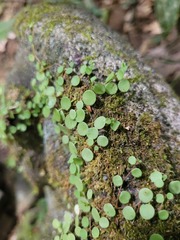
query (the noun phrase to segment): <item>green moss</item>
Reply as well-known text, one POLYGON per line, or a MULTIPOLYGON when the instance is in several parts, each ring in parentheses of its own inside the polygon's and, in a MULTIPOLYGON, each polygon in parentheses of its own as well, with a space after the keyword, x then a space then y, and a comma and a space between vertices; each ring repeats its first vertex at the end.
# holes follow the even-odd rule
MULTIPOLYGON (((154 120, 150 113, 147 112, 137 117, 135 113, 127 111, 126 106, 128 99, 124 98, 122 94, 110 96, 106 94, 102 97, 98 96, 96 104, 92 106, 91 113, 86 108, 86 123, 92 127, 95 120, 98 116, 104 116, 108 118, 114 118, 121 122, 121 127, 115 132, 109 129, 107 125, 102 132, 108 137, 110 144, 105 148, 100 148, 99 152, 95 153, 95 157, 93 161, 84 166, 81 172, 83 181, 88 188, 93 189, 94 197, 91 204, 98 209, 101 215, 104 215, 103 208, 104 204, 109 202, 118 209, 117 214, 110 224, 110 227, 103 231, 99 239, 106 239, 107 235, 111 239, 122 239, 123 235, 125 240, 146 239, 148 234, 143 231, 145 224, 148 232, 150 228, 155 232, 163 233, 163 228, 161 222, 157 223, 156 219, 151 222, 142 220, 139 216, 135 219, 136 225, 126 221, 122 215, 122 211, 123 207, 118 204, 118 194, 115 190, 112 184, 112 177, 117 174, 121 175, 126 185, 126 190, 131 191, 132 199, 136 199, 138 189, 145 187, 154 188, 153 184, 149 181, 149 174, 155 169, 167 174, 169 179, 174 177, 171 164, 168 161, 171 157, 168 146, 163 143, 160 123, 154 120), (143 177, 138 180, 134 179, 130 174, 131 168, 128 163, 128 158, 132 154, 142 161, 137 165, 143 170, 143 177)), ((70 187, 69 182, 69 177, 66 158, 61 158, 62 152, 53 151, 53 146, 51 153, 47 158, 47 168, 50 178, 50 182, 54 187, 63 189, 65 195, 70 187)), ((64 95, 69 97, 72 101, 72 108, 75 108, 76 102, 80 100, 84 91, 90 87, 85 81, 82 86, 74 88, 69 85, 70 77, 66 76, 64 95)), ((79 136, 77 132, 73 130, 72 134, 76 140, 78 155, 87 146, 84 137, 79 136)), ((138 203, 134 200, 129 203, 138 211, 138 203)), ((171 219, 169 223, 169 231, 172 231, 171 219)), ((171 204, 167 204, 166 209, 172 209, 171 204)), ((154 189, 155 193, 159 191, 154 189)))
POLYGON ((65 150, 63 144, 61 144, 61 149, 55 150, 53 146, 50 146, 50 149, 47 151, 51 153, 50 154, 46 156, 46 167, 48 171, 48 173, 49 183, 50 183, 54 186, 62 188, 67 187, 68 189, 69 185, 69 171, 66 156, 65 158, 67 150, 65 150), (61 169, 62 171, 59 170, 61 169))
POLYGON ((118 54, 119 57, 123 58, 124 57, 122 53, 120 52, 117 53, 115 48, 110 44, 107 42, 105 44, 104 42, 105 48, 106 50, 112 54, 116 54, 114 55, 118 54))
MULTIPOLYGON (((162 141, 161 132, 161 128, 159 122, 156 122, 149 113, 144 113, 138 119, 134 113, 127 112, 124 107, 125 102, 121 103, 121 98, 116 96, 110 98, 107 96, 104 100, 104 104, 101 104, 101 108, 94 109, 94 113, 91 117, 91 120, 95 119, 97 115, 100 115, 104 112, 105 117, 113 117, 117 119, 121 122, 122 126, 116 133, 109 131, 104 131, 108 136, 110 143, 106 150, 100 151, 96 156, 95 160, 88 164, 82 172, 85 183, 93 190, 95 197, 93 204, 96 207, 103 213, 102 209, 104 204, 110 201, 115 206, 117 206, 117 193, 113 190, 112 183, 112 176, 116 174, 121 175, 126 182, 126 190, 128 189, 134 197, 136 196, 137 190, 143 186, 153 188, 152 184, 149 181, 149 173, 153 171, 153 169, 157 169, 166 174, 171 178, 172 176, 172 167, 167 160, 167 153, 169 154, 168 146, 162 141), (138 157, 142 162, 138 165, 143 171, 143 176, 140 180, 136 180, 131 177, 127 178, 125 177, 129 175, 130 168, 128 165, 128 156, 133 155, 138 157), (110 109, 107 113, 106 109, 110 109)), ((144 233, 144 221, 137 219, 136 224, 132 224, 124 220, 120 211, 122 211, 122 207, 120 207, 117 217, 119 223, 123 226, 121 234, 124 232, 125 239, 133 240, 134 239, 147 239, 148 233, 144 233)), ((153 223, 147 222, 147 231, 152 228, 156 232, 162 232, 161 225, 154 221, 153 223)), ((110 228, 106 229, 106 234, 111 235, 111 231, 118 232, 118 224, 115 231, 110 228)), ((82 148, 84 144, 83 140, 79 140, 79 144, 78 148, 82 148)), ((168 209, 172 208, 169 204, 168 209)))
MULTIPOLYGON (((91 37, 92 27, 87 21, 83 22, 80 16, 75 16, 70 13, 67 8, 67 4, 60 4, 55 6, 48 4, 43 4, 35 6, 29 6, 22 11, 16 18, 15 28, 17 35, 23 37, 25 33, 30 32, 34 25, 38 24, 38 22, 44 21, 44 23, 42 29, 42 37, 49 37, 49 36, 55 27, 55 26, 59 25, 63 23, 63 28, 67 35, 70 35, 72 38, 75 33, 76 33, 80 32, 87 41, 91 42, 93 41, 91 37), (62 8, 65 10, 63 14, 60 13, 62 8), (74 29, 74 22, 77 22, 76 27, 76 29, 74 29), (26 15, 26 19, 24 21, 24 15, 26 15), (80 25, 78 22, 79 20, 81 23, 80 25)), ((33 36, 33 31, 31 33, 33 36)))
POLYGON ((25 31, 28 29, 33 27, 33 25, 42 19, 44 15, 49 13, 53 11, 52 10, 54 11, 54 7, 50 5, 44 4, 40 6, 39 5, 35 7, 30 6, 26 8, 22 11, 16 16, 15 29, 19 37, 19 34, 21 37, 24 36, 25 31), (27 15, 26 21, 24 23, 24 15, 27 15), (33 7, 33 12, 32 10, 33 7))

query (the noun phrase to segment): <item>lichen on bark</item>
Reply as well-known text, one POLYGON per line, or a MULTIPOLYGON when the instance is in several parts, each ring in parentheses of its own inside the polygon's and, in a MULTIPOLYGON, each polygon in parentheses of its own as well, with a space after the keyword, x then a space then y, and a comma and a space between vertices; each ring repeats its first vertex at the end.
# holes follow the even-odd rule
MULTIPOLYGON (((128 190, 132 196, 131 204, 137 212, 139 207, 138 190, 144 187, 151 188, 155 194, 160 192, 165 195, 168 191, 168 183, 160 190, 155 188, 149 179, 149 175, 155 169, 167 175, 169 181, 177 179, 180 172, 179 155, 179 134, 180 124, 177 116, 180 112, 179 101, 166 83, 148 67, 144 65, 143 61, 128 44, 124 38, 113 32, 84 10, 76 7, 63 4, 59 6, 40 5, 24 10, 17 18, 16 27, 20 40, 20 49, 17 59, 17 63, 9 79, 9 84, 22 86, 29 87, 31 79, 35 73, 34 65, 26 61, 22 61, 33 49, 39 61, 45 61, 48 65, 53 78, 55 79, 57 67, 65 63, 74 62, 76 70, 80 67, 83 62, 92 60, 95 65, 94 73, 101 83, 111 71, 117 71, 124 61, 129 66, 125 76, 131 83, 131 90, 125 94, 107 95, 98 96, 95 104, 87 115, 86 123, 91 127, 98 116, 104 116, 108 118, 114 118, 122 123, 120 127, 115 133, 106 126, 103 133, 109 138, 109 145, 104 149, 100 148, 99 152, 95 152, 93 161, 83 166, 81 176, 87 187, 93 190, 94 196, 91 205, 97 208, 103 217, 104 215, 103 208, 104 204, 110 202, 116 209, 116 216, 110 220, 110 227, 102 230, 99 239, 118 239, 133 240, 137 239, 146 240, 152 233, 160 233, 166 239, 178 240, 179 230, 179 207, 178 198, 164 203, 164 207, 171 213, 167 221, 162 221, 156 216, 150 221, 143 220, 138 213, 135 221, 126 221, 122 214, 123 207, 118 200, 119 193, 124 189, 128 190), (137 166, 143 170, 143 176, 139 179, 135 179, 131 174, 131 169, 126 159, 132 155, 141 160, 137 166), (121 189, 115 188, 112 183, 112 177, 117 174, 121 175, 125 183, 121 189), (33 35, 33 44, 28 43, 28 35, 33 35)), ((50 119, 44 122, 44 145, 47 179, 52 186, 61 192, 59 198, 65 211, 67 200, 70 204, 72 210, 74 201, 72 194, 72 189, 69 185, 69 176, 67 160, 68 152, 62 145, 60 135, 55 133, 50 119)), ((81 78, 82 84, 75 89, 70 87, 70 80, 67 75, 63 93, 75 102, 81 99, 83 92, 91 87, 88 75, 81 78)), ((79 155, 84 147, 88 147, 84 137, 80 137, 75 129, 73 132, 79 155)), ((153 202, 155 209, 162 208, 157 203, 153 202)))

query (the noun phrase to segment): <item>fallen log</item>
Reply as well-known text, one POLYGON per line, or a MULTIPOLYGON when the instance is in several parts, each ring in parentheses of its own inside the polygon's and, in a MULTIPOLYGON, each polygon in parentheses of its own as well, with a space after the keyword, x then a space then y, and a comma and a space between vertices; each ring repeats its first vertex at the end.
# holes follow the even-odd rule
POLYGON ((56 210, 57 217, 59 221, 64 221, 64 225, 54 222, 54 227, 59 229, 60 239, 124 239, 129 240, 178 239, 180 234, 179 217, 179 183, 178 179, 180 171, 179 147, 180 133, 180 109, 179 100, 171 89, 160 76, 155 73, 128 44, 125 38, 112 31, 89 13, 78 7, 61 4, 62 5, 39 5, 27 8, 18 15, 16 22, 16 27, 20 42, 16 63, 8 81, 8 98, 13 98, 13 102, 18 102, 10 112, 9 129, 15 128, 14 132, 25 129, 19 123, 27 126, 28 135, 21 134, 20 142, 27 140, 27 145, 37 152, 38 142, 32 147, 32 137, 30 129, 43 126, 44 161, 43 166, 46 172, 46 181, 55 189, 60 203, 56 210))

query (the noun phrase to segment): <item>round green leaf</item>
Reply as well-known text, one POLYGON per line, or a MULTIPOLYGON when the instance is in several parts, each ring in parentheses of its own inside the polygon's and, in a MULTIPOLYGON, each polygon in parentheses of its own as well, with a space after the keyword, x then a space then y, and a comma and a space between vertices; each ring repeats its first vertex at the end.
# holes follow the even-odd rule
POLYGON ((96 83, 93 88, 93 90, 96 94, 100 94, 100 95, 105 93, 105 86, 104 85, 100 83, 96 83))
POLYGON ((59 79, 56 80, 56 82, 59 86, 63 86, 64 82, 63 76, 62 78, 61 76, 57 78, 59 79))
POLYGON ((127 66, 123 61, 122 64, 120 68, 117 72, 116 75, 118 79, 118 80, 122 80, 127 69, 127 66))
POLYGON ((92 106, 96 101, 96 94, 91 90, 87 90, 83 93, 82 98, 82 99, 85 104, 85 105, 90 106, 92 106))
POLYGON ((78 203, 79 207, 83 212, 88 213, 90 210, 91 209, 88 201, 85 197, 82 197, 78 198, 78 203))
POLYGON ((87 199, 90 199, 88 200, 92 199, 93 193, 92 189, 88 189, 87 194, 87 199))
POLYGON ((31 86, 34 87, 35 87, 37 82, 35 78, 34 77, 31 81, 31 86))
POLYGON ((90 78, 91 83, 93 83, 97 78, 98 77, 94 76, 90 78))
MULTIPOLYGON (((74 159, 78 156, 74 153, 72 154, 71 154, 68 160, 68 163, 74 163, 74 159)), ((71 143, 72 143, 72 142, 71 141, 71 143)))
POLYGON ((162 179, 164 181, 169 177, 165 174, 163 174, 162 179))
POLYGON ((156 170, 150 174, 150 177, 149 177, 152 182, 156 182, 160 180, 162 180, 162 173, 156 170))
POLYGON ((152 219, 154 217, 155 213, 154 207, 150 204, 142 204, 140 207, 140 214, 143 219, 148 220, 152 219))
POLYGON ((165 185, 164 184, 163 180, 156 180, 154 183, 157 188, 161 188, 165 185))
POLYGON ((114 72, 111 72, 107 77, 105 81, 107 83, 113 80, 115 75, 114 72))
POLYGON ((45 75, 44 72, 37 72, 36 75, 36 79, 39 81, 43 81, 45 79, 45 75))
POLYGON ((87 65, 86 67, 86 65, 82 65, 80 68, 80 73, 84 75, 86 72, 87 65))
POLYGON ((67 236, 67 240, 75 240, 75 237, 73 233, 69 233, 67 236))
POLYGON ((146 188, 142 188, 139 192, 138 197, 139 195, 139 199, 144 203, 147 203, 151 201, 153 198, 153 193, 150 189, 146 188))
POLYGON ((17 130, 22 131, 20 132, 25 132, 27 128, 27 126, 25 124, 19 123, 17 125, 17 130))
POLYGON ((99 148, 96 144, 94 147, 94 151, 96 152, 99 151, 99 148))
POLYGON ((169 184, 169 191, 174 194, 179 194, 180 192, 180 181, 176 180, 177 181, 171 181, 169 184))
POLYGON ((77 157, 76 155, 74 158, 73 156, 73 162, 78 166, 82 166, 83 164, 83 160, 82 159, 77 157))
POLYGON ((81 221, 82 226, 85 228, 87 228, 89 225, 89 220, 87 216, 84 216, 81 221))
POLYGON ((174 195, 173 194, 169 192, 169 194, 168 192, 166 196, 168 200, 173 200, 174 199, 174 195))
POLYGON ((77 176, 73 175, 71 175, 69 179, 69 180, 71 184, 76 186, 77 190, 80 192, 82 192, 83 188, 84 188, 82 180, 77 176))
POLYGON ((90 138, 89 137, 86 141, 86 142, 88 145, 89 146, 93 146, 94 142, 94 140, 90 138))
POLYGON ((163 220, 167 220, 169 216, 169 212, 166 210, 160 210, 159 212, 158 210, 158 215, 159 219, 163 220))
POLYGON ((131 196, 129 192, 127 191, 122 191, 119 197, 119 201, 123 204, 125 204, 129 203, 131 196))
MULTIPOLYGON (((120 122, 117 120, 113 120, 110 122, 110 126, 113 131, 117 131, 118 127, 120 126, 120 122)), ((107 121, 106 122, 107 124, 107 121)))
POLYGON ((92 160, 93 160, 94 155, 92 151, 89 149, 88 148, 84 148, 81 153, 82 158, 87 162, 91 161, 92 160))
MULTIPOLYGON (((79 199, 82 194, 82 193, 78 191, 78 189, 74 190, 74 196, 77 198, 75 199, 79 199)), ((73 185, 73 184, 72 183, 72 185, 73 185)))
POLYGON ((63 135, 62 138, 63 145, 64 144, 68 144, 69 142, 69 137, 67 135, 63 135))
MULTIPOLYGON (((40 91, 41 92, 45 95, 48 95, 46 93, 45 93, 47 88, 48 88, 49 81, 46 79, 42 81, 38 86, 38 87, 40 91)), ((56 92, 54 92, 52 95, 54 95, 56 95, 54 93, 56 92)), ((51 94, 49 95, 50 96, 51 96, 51 94)))
POLYGON ((105 217, 101 217, 99 220, 99 224, 101 228, 108 228, 109 226, 109 220, 105 217))
POLYGON ((93 68, 91 66, 87 66, 86 69, 86 74, 90 75, 92 72, 93 68))
POLYGON ((73 78, 71 80, 71 85, 74 86, 78 86, 80 82, 80 80, 79 76, 75 75, 77 76, 73 76, 73 78))
POLYGON ((88 235, 86 230, 85 229, 81 229, 80 231, 80 235, 81 239, 87 239, 88 235))
POLYGON ((76 114, 76 121, 79 122, 83 122, 85 118, 85 111, 82 109, 77 109, 76 114))
POLYGON ((113 206, 111 205, 113 204, 107 203, 106 203, 103 208, 105 213, 108 215, 106 216, 113 217, 116 215, 116 212, 113 206))
POLYGON ((124 207, 122 212, 124 217, 126 220, 130 220, 130 221, 135 219, 136 215, 136 214, 133 208, 129 206, 125 206, 127 207, 124 207))
POLYGON ((95 128, 100 129, 101 129, 105 126, 106 122, 106 118, 103 116, 101 116, 97 118, 94 122, 94 124, 95 128))
POLYGON ((76 108, 78 109, 82 109, 84 105, 83 100, 82 102, 81 100, 76 103, 76 108))
POLYGON ((70 118, 73 120, 76 118, 76 111, 73 109, 71 109, 69 113, 70 118))
POLYGON ((107 137, 102 135, 98 137, 97 140, 97 144, 102 147, 106 147, 108 145, 109 141, 107 137))
POLYGON ((123 182, 122 177, 120 175, 117 175, 113 176, 113 184, 117 187, 122 186, 123 182))
POLYGON ((69 110, 71 106, 71 101, 67 96, 66 98, 65 96, 61 98, 61 103, 60 101, 61 107, 61 108, 65 110, 69 110))
POLYGON ((91 139, 96 139, 98 136, 98 129, 94 127, 90 128, 88 128, 87 137, 91 139))
POLYGON ((62 95, 64 90, 65 89, 61 86, 56 85, 56 97, 58 97, 62 95))
POLYGON ((55 88, 52 86, 48 86, 45 90, 44 92, 46 94, 44 95, 51 96, 55 94, 55 88))
POLYGON ((28 109, 26 110, 25 110, 21 113, 18 115, 18 118, 22 120, 29 119, 30 119, 31 115, 31 113, 28 109))
POLYGON ((91 213, 93 218, 95 222, 99 222, 100 218, 100 217, 99 213, 97 209, 93 207, 91 213))
POLYGON ((74 129, 76 127, 77 123, 75 120, 71 119, 69 113, 65 118, 65 126, 69 129, 74 129))
POLYGON ((57 234, 54 238, 54 240, 60 240, 60 238, 57 234))
POLYGON ((71 163, 69 169, 69 170, 71 174, 75 174, 77 169, 75 164, 73 163, 71 163))
MULTIPOLYGON (((15 134, 17 130, 17 128, 15 126, 11 126, 9 127, 9 130, 11 134, 15 134)), ((2 123, 0 123, 2 128, 3 127, 3 129, 4 129, 4 126, 2 126, 2 123)), ((4 131, 4 130, 3 130, 4 131)))
POLYGON ((93 239, 94 238, 95 239, 99 237, 100 233, 99 229, 97 227, 93 227, 91 231, 93 239))
POLYGON ((130 156, 128 159, 128 161, 131 165, 135 165, 136 163, 136 158, 134 156, 130 156))
POLYGON ((88 125, 84 122, 80 122, 77 126, 77 131, 80 136, 85 136, 87 134, 88 130, 88 125))
POLYGON ((74 67, 75 63, 73 61, 69 63, 69 65, 72 69, 74 67))
POLYGON ((77 155, 77 149, 74 143, 73 142, 69 142, 69 150, 71 154, 77 155))
POLYGON ((76 236, 80 237, 80 234, 81 228, 78 226, 75 227, 75 232, 76 236))
POLYGON ((123 79, 119 81, 118 85, 118 89, 122 92, 127 92, 129 90, 130 86, 130 84, 128 80, 127 79, 123 79))
POLYGON ((163 203, 164 202, 164 198, 163 194, 156 194, 156 202, 159 203, 163 203))
POLYGON ((46 106, 42 109, 42 113, 45 118, 48 118, 50 114, 51 111, 49 107, 47 106, 46 106))
POLYGON ((70 67, 68 68, 66 68, 66 74, 70 75, 73 71, 74 70, 70 67))
POLYGON ((149 239, 150 240, 164 240, 164 238, 159 234, 154 233, 154 234, 151 235, 149 239))
POLYGON ((61 116, 59 110, 55 108, 53 111, 52 121, 53 120, 55 122, 59 122, 61 120, 61 116))
POLYGON ((59 125, 55 125, 54 128, 56 134, 59 134, 61 131, 61 129, 59 125))
POLYGON ((63 66, 59 66, 57 70, 58 73, 61 74, 63 72, 64 68, 63 66))
POLYGON ((136 178, 140 178, 142 175, 142 171, 138 168, 134 168, 133 170, 132 168, 131 174, 136 178))
POLYGON ((60 227, 60 223, 58 219, 54 218, 56 219, 53 219, 52 225, 54 229, 58 229, 60 227))
POLYGON ((55 96, 52 96, 48 97, 48 104, 49 108, 53 108, 55 106, 56 102, 56 100, 57 100, 55 96))
POLYGON ((107 118, 106 119, 106 123, 107 125, 111 124, 114 120, 115 119, 107 118))
POLYGON ((110 94, 108 95, 112 95, 116 94, 117 90, 118 90, 117 86, 118 85, 112 82, 110 82, 106 84, 105 87, 106 93, 110 94))

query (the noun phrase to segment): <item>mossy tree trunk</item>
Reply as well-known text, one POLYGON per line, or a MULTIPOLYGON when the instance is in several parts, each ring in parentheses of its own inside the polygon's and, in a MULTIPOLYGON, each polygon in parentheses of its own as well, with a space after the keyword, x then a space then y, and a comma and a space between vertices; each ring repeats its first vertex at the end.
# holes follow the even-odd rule
MULTIPOLYGON (((177 179, 180 172, 179 145, 180 136, 179 132, 180 126, 180 109, 179 100, 167 84, 150 68, 146 66, 138 54, 134 52, 125 39, 109 29, 93 16, 85 11, 74 6, 60 5, 61 6, 39 5, 23 11, 17 18, 16 27, 20 41, 20 46, 15 67, 9 78, 9 82, 13 88, 18 87, 24 95, 27 88, 30 88, 30 82, 35 74, 34 63, 30 63, 27 59, 29 53, 33 53, 39 61, 45 61, 53 79, 55 79, 58 66, 72 62, 75 64, 75 69, 79 68, 84 61, 92 61, 95 65, 93 73, 102 84, 110 72, 116 72, 121 66, 124 61, 128 67, 125 76, 129 81, 131 86, 127 93, 119 92, 113 95, 105 94, 97 96, 96 103, 91 107, 86 109, 86 122, 90 128, 99 116, 118 120, 121 124, 117 131, 111 130, 107 124, 101 133, 109 138, 108 146, 95 151, 93 160, 81 166, 81 178, 84 184, 84 189, 92 189, 93 195, 90 205, 97 208, 102 216, 106 216, 103 210, 104 204, 111 203, 117 211, 114 218, 109 217, 110 226, 106 229, 100 227, 101 233, 99 239, 121 239, 132 240, 137 239, 146 240, 154 233, 161 234, 166 239, 176 240, 180 234, 179 218, 180 214, 177 194, 172 201, 166 200, 161 204, 157 203, 154 196, 152 203, 155 209, 155 217, 150 220, 145 220, 138 214, 141 203, 138 197, 139 190, 146 187, 152 190, 154 195, 161 193, 165 196, 169 192, 168 187, 169 182, 177 179), (131 199, 128 205, 134 208, 136 212, 136 218, 132 221, 125 220, 122 211, 125 206, 119 202, 118 197, 122 190, 130 191, 131 199), (150 181, 149 175, 156 170, 167 176, 163 188, 158 188, 150 181), (128 158, 133 155, 140 161, 134 166, 142 170, 142 177, 136 179, 130 172, 134 167, 128 163, 128 158), (119 189, 112 184, 112 177, 120 174, 124 182, 119 189), (169 210, 169 218, 164 221, 159 219, 157 212, 162 209, 169 210), (29 36, 32 36, 33 40, 29 42, 29 36)), ((58 197, 62 203, 59 210, 61 215, 66 209, 68 202, 72 209, 76 201, 72 193, 73 188, 69 183, 69 173, 67 160, 69 153, 62 144, 60 135, 55 133, 51 118, 44 121, 44 142, 45 162, 47 174, 47 181, 60 193, 58 197)), ((92 88, 88 74, 81 76, 82 84, 75 88, 70 87, 70 78, 65 73, 64 95, 70 97, 74 109, 76 101, 81 100, 84 91, 92 88)), ((84 148, 90 148, 93 152, 93 147, 88 147, 84 136, 79 136, 76 129, 69 132, 74 135, 78 157, 84 148)), ((90 216, 92 227, 97 225, 90 216)), ((91 234, 89 227, 89 239, 92 239, 91 234)))

